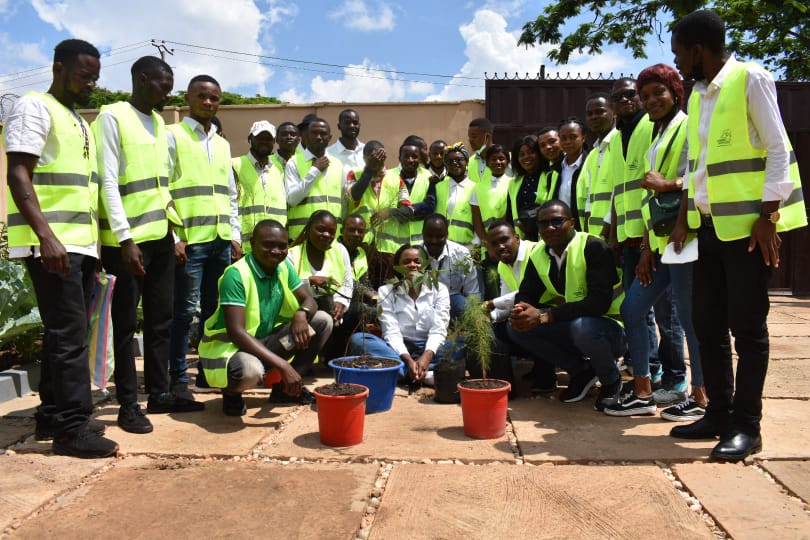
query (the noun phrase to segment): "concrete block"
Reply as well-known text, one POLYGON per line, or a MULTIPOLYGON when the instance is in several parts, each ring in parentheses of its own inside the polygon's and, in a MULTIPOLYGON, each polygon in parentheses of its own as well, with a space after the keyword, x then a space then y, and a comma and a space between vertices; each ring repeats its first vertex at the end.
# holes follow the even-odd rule
POLYGON ((0 379, 0 403, 12 400, 18 398, 17 394, 16 387, 12 378, 8 376, 2 376, 0 379))
POLYGON ((32 391, 28 381, 28 372, 24 370, 14 369, 10 369, 0 372, 0 376, 8 377, 12 378, 16 389, 17 396, 20 397, 30 394, 32 391))

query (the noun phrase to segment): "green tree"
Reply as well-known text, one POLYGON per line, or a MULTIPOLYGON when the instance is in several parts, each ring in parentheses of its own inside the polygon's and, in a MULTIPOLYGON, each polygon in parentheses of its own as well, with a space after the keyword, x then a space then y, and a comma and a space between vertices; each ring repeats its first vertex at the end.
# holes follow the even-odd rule
MULTIPOLYGON (((93 108, 97 109, 102 106, 120 101, 128 101, 132 95, 128 92, 120 91, 112 91, 102 87, 97 87, 93 93, 88 108, 93 108)), ((275 97, 258 95, 251 97, 246 97, 239 94, 228 92, 222 92, 221 105, 260 104, 278 104, 282 102, 275 97)), ((185 92, 181 91, 171 97, 167 105, 181 107, 186 105, 185 100, 185 92)))
POLYGON ((540 43, 548 43, 557 46, 548 53, 549 59, 559 64, 566 63, 574 51, 597 55, 605 45, 620 44, 632 52, 634 58, 646 58, 644 48, 651 34, 663 43, 668 43, 670 26, 677 20, 695 9, 712 8, 726 21, 728 49, 743 58, 760 58, 768 68, 781 73, 787 80, 810 80, 810 64, 804 55, 810 47, 810 15, 808 5, 801 0, 722 0, 711 2, 704 0, 559 0, 548 5, 541 16, 524 24, 518 45, 533 45, 540 43), (590 14, 589 20, 580 24, 574 31, 564 36, 562 30, 567 22, 583 14, 590 14))

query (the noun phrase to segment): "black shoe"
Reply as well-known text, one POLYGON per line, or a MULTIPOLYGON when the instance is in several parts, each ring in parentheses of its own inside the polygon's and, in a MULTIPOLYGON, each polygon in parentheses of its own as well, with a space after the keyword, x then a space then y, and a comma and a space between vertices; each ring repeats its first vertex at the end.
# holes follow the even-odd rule
POLYGON ((607 385, 603 384, 600 389, 594 407, 596 411, 603 411, 608 407, 615 406, 619 401, 622 388, 622 381, 620 376, 616 381, 607 385))
POLYGON ((82 429, 76 433, 65 435, 55 437, 52 446, 53 452, 59 455, 63 455, 87 459, 103 458, 115 455, 119 449, 119 445, 113 441, 103 437, 92 431, 86 429, 82 429))
MULTIPOLYGON (((53 416, 36 413, 35 415, 36 421, 35 438, 39 440, 45 440, 52 439, 58 431, 58 427, 55 422, 53 416)), ((97 420, 90 418, 87 423, 87 429, 99 435, 104 435, 106 427, 105 424, 97 420)))
POLYGON ((194 401, 194 397, 193 394, 189 388, 188 383, 184 382, 180 383, 173 383, 170 389, 171 393, 176 397, 184 398, 189 401, 194 401))
POLYGON ((560 393, 560 402, 569 403, 577 402, 583 399, 592 386, 595 385, 598 380, 593 369, 589 366, 580 372, 570 377, 568 387, 560 393))
POLYGON ((316 400, 315 396, 309 390, 302 386, 301 394, 297 396, 287 394, 283 391, 281 383, 273 385, 271 394, 268 400, 272 403, 282 403, 308 405, 314 403, 316 400))
POLYGON ((198 365, 198 370, 195 381, 195 385, 199 388, 210 388, 204 373, 203 369, 198 365))
POLYGON ((689 439, 712 439, 724 435, 728 430, 728 421, 721 421, 707 415, 693 423, 673 427, 669 435, 676 438, 689 439))
POLYGON ((141 410, 139 404, 136 402, 131 404, 122 405, 119 410, 117 424, 123 430, 131 433, 142 434, 153 432, 153 427, 151 423, 141 410))
POLYGON ((727 435, 721 439, 720 443, 715 446, 710 455, 712 459, 735 462, 740 461, 752 454, 759 453, 762 449, 762 440, 760 435, 751 435, 737 429, 732 429, 727 435))
POLYGON ((245 415, 247 410, 245 402, 241 394, 228 394, 222 393, 222 403, 223 413, 228 416, 241 416, 245 415))
POLYGON ((150 395, 147 404, 147 413, 152 414, 196 412, 204 410, 205 404, 201 402, 197 402, 193 398, 189 399, 169 393, 150 395))

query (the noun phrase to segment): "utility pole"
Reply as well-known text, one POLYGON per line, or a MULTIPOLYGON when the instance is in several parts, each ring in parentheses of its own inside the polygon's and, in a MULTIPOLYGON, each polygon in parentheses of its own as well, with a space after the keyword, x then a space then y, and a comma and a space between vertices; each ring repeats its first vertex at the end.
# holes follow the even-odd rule
POLYGON ((166 60, 166 54, 173 55, 174 53, 174 49, 170 49, 165 46, 165 41, 161 40, 160 42, 154 39, 151 40, 151 45, 157 48, 162 60, 165 62, 166 60))

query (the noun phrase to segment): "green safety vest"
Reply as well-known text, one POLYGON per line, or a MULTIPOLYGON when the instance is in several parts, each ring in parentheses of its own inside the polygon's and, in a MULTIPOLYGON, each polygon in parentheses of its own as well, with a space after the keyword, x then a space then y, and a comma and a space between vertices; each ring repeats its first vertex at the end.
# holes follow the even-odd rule
MULTIPOLYGON (((165 124, 161 115, 153 110, 151 114, 154 127, 154 137, 145 129, 141 120, 131 104, 124 101, 102 106, 101 111, 109 110, 117 120, 122 156, 127 168, 122 175, 119 171, 118 188, 123 208, 129 224, 132 240, 137 243, 162 239, 167 235, 169 218, 166 210, 171 201, 171 196, 168 189, 168 164, 169 158, 165 124)), ((107 217, 106 205, 102 204, 100 210, 100 237, 103 246, 119 246, 107 217)), ((102 140, 101 123, 97 118, 92 125, 93 132, 97 140, 102 140)), ((103 152, 99 152, 99 163, 103 165, 103 152)))
MULTIPOLYGON (((420 167, 417 172, 417 176, 409 195, 409 199, 413 205, 423 202, 427 196, 430 183, 429 179, 431 174, 428 170, 420 167)), ((422 231, 424 219, 417 219, 410 223, 410 237, 409 244, 414 245, 422 244, 422 231)), ((435 210, 438 211, 438 205, 435 210)))
POLYGON ((582 164, 581 171, 575 189, 575 201, 579 223, 579 230, 584 230, 585 226, 585 222, 586 206, 590 190, 591 179, 595 176, 598 166, 598 149, 594 149, 589 152, 582 164))
POLYGON ((616 215, 616 225, 618 241, 623 242, 630 238, 639 238, 644 236, 644 222, 642 214, 642 203, 645 196, 645 190, 641 185, 644 174, 650 170, 647 156, 650 149, 654 124, 646 114, 635 127, 629 141, 626 157, 622 160, 624 165, 624 174, 616 177, 613 189, 613 198, 616 215))
MULTIPOLYGON (((686 131, 687 117, 684 116, 678 124, 672 124, 668 126, 659 144, 656 159, 655 170, 661 173, 665 178, 674 182, 678 175, 678 167, 683 147, 686 141, 686 131), (665 157, 664 154, 667 147, 671 148, 665 157)), ((649 200, 656 193, 651 190, 645 190, 646 194, 642 200, 642 213, 646 230, 652 231, 649 200)), ((668 237, 660 237, 651 232, 648 236, 651 250, 662 254, 668 242, 668 237)), ((649 161, 647 152, 644 156, 644 166, 645 170, 653 169, 649 161)), ((690 237, 695 236, 690 233, 690 237)))
POLYGON ((468 178, 473 182, 476 183, 480 182, 489 171, 491 175, 491 172, 488 167, 485 167, 483 175, 479 175, 479 161, 481 161, 481 157, 477 153, 473 153, 470 157, 468 162, 467 171, 468 178))
MULTIPOLYGON (((204 334, 199 346, 199 356, 208 384, 215 388, 225 388, 227 384, 227 365, 229 360, 239 349, 230 339, 227 332, 227 328, 218 326, 221 306, 218 306, 214 314, 205 321, 204 334)), ((254 336, 260 324, 260 300, 256 283, 246 257, 231 265, 239 271, 245 290, 245 329, 250 335, 254 336)), ((276 326, 280 325, 279 321, 290 321, 299 307, 298 300, 288 286, 289 267, 282 263, 277 267, 276 276, 282 288, 284 297, 276 326)), ((221 284, 222 276, 217 283, 221 284)))
MULTIPOLYGON (((522 175, 509 182, 508 189, 508 198, 510 202, 513 222, 517 222, 519 213, 517 202, 517 196, 524 180, 524 176, 522 175)), ((541 174, 538 180, 538 188, 535 199, 535 203, 540 203, 541 193, 539 187, 544 180, 544 175, 541 174)), ((515 230, 521 240, 524 239, 524 232, 516 225, 515 230)))
POLYGON ((519 275, 519 281, 516 282, 512 266, 500 261, 498 262, 497 271, 502 280, 511 291, 517 291, 524 277, 526 269, 530 260, 531 254, 538 244, 539 243, 526 240, 521 240, 521 243, 527 244, 526 255, 521 264, 519 275))
POLYGON ((246 155, 238 158, 233 158, 232 162, 236 177, 239 205, 238 209, 242 233, 242 241, 244 254, 250 253, 250 239, 255 225, 266 219, 273 219, 286 226, 287 216, 286 199, 283 176, 275 166, 268 164, 266 180, 266 185, 262 185, 259 173, 250 157, 246 155))
POLYGON ((447 178, 436 186, 437 212, 442 213, 447 217, 449 223, 448 234, 448 239, 469 247, 475 234, 472 217, 472 208, 469 202, 476 184, 471 182, 458 194, 452 215, 447 215, 447 209, 449 201, 450 187, 449 182, 456 182, 451 177, 445 177, 447 178))
POLYGON ((286 163, 283 163, 281 158, 275 153, 269 156, 269 161, 274 168, 279 171, 282 176, 282 180, 284 178, 285 170, 286 163))
POLYGON ((505 218, 509 188, 512 183, 513 178, 505 174, 500 177, 498 184, 494 191, 492 189, 492 174, 491 169, 487 168, 484 175, 479 182, 476 183, 474 189, 476 193, 484 229, 486 231, 493 221, 505 218))
MULTIPOLYGON (((325 252, 322 270, 325 275, 341 284, 344 284, 345 266, 341 250, 334 248, 334 244, 325 252)), ((296 272, 302 280, 306 280, 313 275, 310 264, 304 264, 308 259, 305 248, 306 242, 290 248, 287 256, 295 262, 294 267, 296 272)))
MULTIPOLYGON (((755 221, 759 218, 761 210, 767 152, 753 147, 749 138, 746 87, 747 72, 750 63, 738 63, 729 72, 717 97, 717 102, 712 114, 706 151, 707 188, 711 217, 717 237, 721 240, 728 241, 749 237, 755 221)), ((702 148, 698 134, 701 100, 699 92, 691 92, 688 108, 688 141, 690 168, 688 222, 690 228, 698 229, 702 220, 694 203, 694 170, 702 148)), ((792 147, 788 141, 790 155, 789 176, 795 186, 789 197, 780 204, 780 219, 776 226, 778 231, 786 231, 807 225, 807 220, 798 166, 792 147)))
MULTIPOLYGON (((287 226, 291 240, 297 238, 314 212, 320 210, 327 210, 335 216, 339 226, 342 222, 343 214, 343 189, 342 166, 340 161, 325 154, 329 159, 329 165, 325 173, 319 173, 306 196, 299 203, 288 210, 288 219, 287 226)), ((314 159, 306 160, 303 152, 296 154, 295 158, 299 174, 302 180, 312 166, 314 159)))
POLYGON ((588 160, 589 186, 590 212, 588 223, 589 230, 598 233, 605 224, 604 219, 611 210, 611 198, 613 191, 614 179, 623 177, 624 161, 622 149, 622 140, 620 132, 614 128, 608 135, 610 138, 603 154, 601 164, 599 164, 599 148, 593 148, 593 161, 588 160))
MULTIPOLYGON (((369 227, 369 231, 364 239, 369 243, 373 243, 379 252, 394 254, 399 247, 407 242, 410 229, 408 223, 400 223, 393 218, 386 220, 379 229, 373 230, 371 226, 371 215, 385 208, 392 209, 397 208, 399 203, 400 169, 387 170, 381 182, 379 197, 376 196, 370 183, 362 196, 358 207, 352 212, 362 215, 369 227)), ((363 169, 354 172, 356 180, 362 175, 363 169)))
POLYGON ((229 181, 229 175, 231 167, 230 147, 228 142, 217 134, 213 135, 213 161, 209 162, 208 156, 197 135, 187 123, 181 122, 167 127, 173 134, 176 142, 176 157, 173 174, 170 180, 170 190, 183 226, 176 231, 181 240, 193 244, 208 242, 218 237, 225 240, 231 240, 229 181))
POLYGON ((541 205, 553 199, 559 181, 560 173, 555 170, 549 170, 542 173, 539 178, 536 202, 541 205))
MULTIPOLYGON (((587 263, 584 252, 589 233, 577 232, 568 246, 565 269, 565 291, 559 293, 549 279, 549 271, 551 263, 551 258, 547 252, 545 243, 540 241, 531 253, 530 258, 533 262, 540 278, 545 287, 545 291, 539 300, 541 304, 554 305, 562 303, 569 303, 581 301, 588 296, 587 279, 587 263)), ((620 308, 624 298, 624 293, 620 274, 613 290, 613 299, 605 316, 620 322, 620 308)))
MULTIPOLYGON (((99 193, 99 181, 94 137, 87 122, 47 93, 29 92, 28 96, 34 96, 47 106, 51 123, 51 134, 56 140, 57 154, 52 162, 46 165, 35 165, 31 179, 42 213, 54 234, 62 244, 78 246, 89 246, 98 240, 97 209, 99 193), (76 122, 81 122, 82 129, 76 122)), ((39 239, 19 210, 9 190, 8 203, 8 247, 27 247, 40 245, 39 239)))
POLYGON ((355 258, 352 262, 352 266, 353 276, 356 281, 359 281, 368 271, 368 261, 367 256, 365 251, 362 247, 358 247, 358 252, 355 258))

